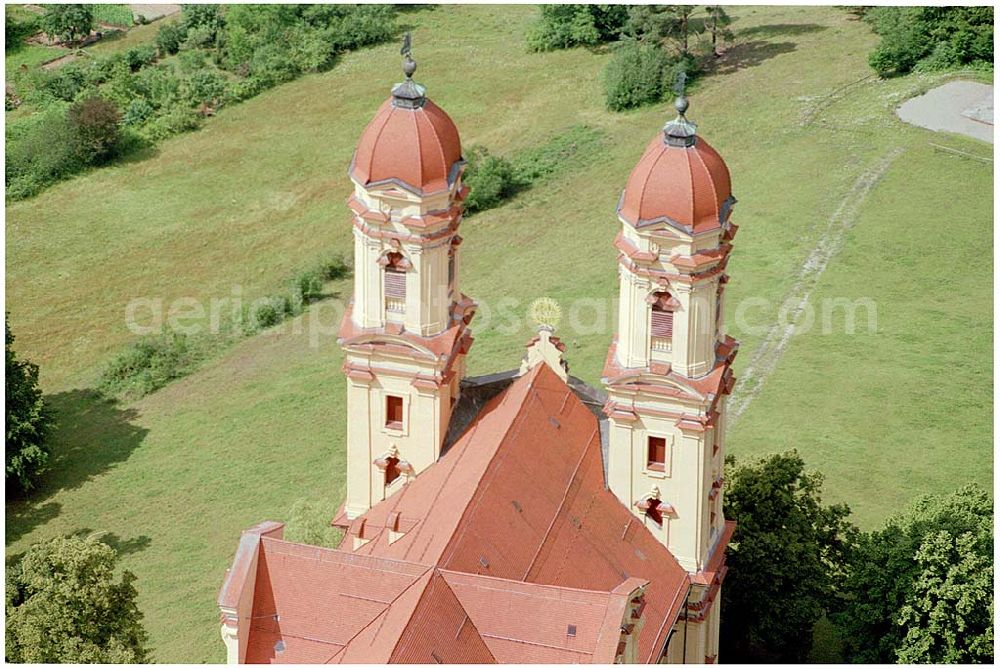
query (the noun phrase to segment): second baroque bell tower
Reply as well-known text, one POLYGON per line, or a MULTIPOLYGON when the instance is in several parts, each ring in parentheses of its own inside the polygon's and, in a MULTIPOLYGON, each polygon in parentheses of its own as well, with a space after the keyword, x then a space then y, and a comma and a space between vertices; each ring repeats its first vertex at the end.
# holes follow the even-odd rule
POLYGON ((425 88, 411 79, 416 67, 406 42, 403 83, 397 84, 361 137, 348 172, 355 188, 347 203, 353 213, 354 255, 353 301, 345 315, 338 339, 345 352, 344 368, 347 378, 347 493, 344 512, 348 519, 356 518, 438 459, 465 369, 465 357, 473 341, 468 326, 477 305, 459 291, 459 225, 468 188, 462 185, 463 158, 458 130, 446 113, 425 96, 425 88))
POLYGON ((731 220, 733 204, 729 170, 717 152, 697 134, 695 125, 686 119, 687 99, 679 97, 676 104, 678 115, 654 138, 629 177, 617 209, 621 228, 617 238, 620 306, 617 335, 610 348, 603 375, 609 397, 604 411, 609 418, 608 484, 613 492, 671 552, 690 576, 692 587, 685 616, 683 643, 671 644, 670 662, 714 661, 718 653, 719 616, 718 597, 725 571, 725 549, 734 526, 724 520, 722 507, 725 401, 734 384, 731 365, 739 345, 724 333, 723 300, 728 278, 726 268, 737 227, 731 220))

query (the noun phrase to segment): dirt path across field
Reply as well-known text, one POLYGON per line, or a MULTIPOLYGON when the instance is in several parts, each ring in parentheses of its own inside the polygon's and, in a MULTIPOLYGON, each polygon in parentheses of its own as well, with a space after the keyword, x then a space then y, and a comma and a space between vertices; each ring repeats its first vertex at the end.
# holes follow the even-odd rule
POLYGON ((77 53, 73 52, 42 64, 41 67, 44 70, 52 70, 74 61, 78 59, 79 57, 77 53))
POLYGON ((892 164, 903 152, 903 147, 897 147, 881 157, 862 173, 842 200, 828 221, 827 227, 803 264, 798 276, 783 303, 784 307, 780 312, 784 317, 771 326, 763 341, 757 347, 748 365, 738 379, 731 399, 727 421, 729 427, 734 425, 760 391, 771 373, 775 370, 795 331, 798 318, 807 305, 810 297, 826 267, 842 246, 845 234, 854 226, 867 195, 881 179, 892 164))
POLYGON ((949 131, 993 143, 993 85, 968 81, 951 81, 929 91, 923 95, 912 98, 901 105, 896 111, 900 119, 910 124, 936 131, 949 131))

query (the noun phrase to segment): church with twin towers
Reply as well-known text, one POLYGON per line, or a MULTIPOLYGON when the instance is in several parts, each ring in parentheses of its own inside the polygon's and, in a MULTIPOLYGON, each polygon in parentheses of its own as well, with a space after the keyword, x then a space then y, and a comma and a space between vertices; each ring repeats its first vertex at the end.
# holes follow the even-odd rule
POLYGON ((675 116, 654 134, 608 212, 620 222, 615 238, 619 287, 616 331, 611 338, 599 389, 572 376, 556 331, 544 324, 526 345, 520 367, 484 376, 468 377, 465 363, 473 351, 477 301, 462 292, 462 206, 468 194, 459 128, 413 77, 417 66, 404 46, 404 75, 363 131, 348 169, 354 191, 345 194, 354 241, 353 296, 339 331, 347 405, 330 409, 346 412, 346 499, 331 523, 344 531, 337 549, 284 541, 282 522, 264 521, 242 533, 218 596, 222 637, 230 663, 711 663, 718 662, 721 594, 726 573, 726 548, 735 526, 723 516, 726 399, 734 385, 732 365, 739 344, 725 334, 723 301, 729 277, 726 268, 736 231, 729 169, 688 118, 688 101, 679 96, 675 116))

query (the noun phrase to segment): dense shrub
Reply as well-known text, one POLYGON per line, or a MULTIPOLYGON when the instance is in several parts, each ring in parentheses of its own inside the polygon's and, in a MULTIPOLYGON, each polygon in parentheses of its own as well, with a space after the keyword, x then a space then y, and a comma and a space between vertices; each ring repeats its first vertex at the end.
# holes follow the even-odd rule
POLYGON ((5 395, 6 421, 5 446, 5 480, 8 493, 26 491, 33 488, 48 461, 49 450, 45 442, 52 422, 43 400, 41 390, 38 386, 38 367, 29 361, 18 359, 12 347, 15 338, 10 329, 9 322, 5 314, 5 352, 6 356, 5 395))
POLYGON ((292 303, 301 306, 320 298, 322 295, 324 281, 326 280, 319 270, 315 269, 310 269, 298 273, 292 280, 291 299, 292 303))
POLYGON ((196 129, 201 125, 201 118, 196 111, 181 103, 174 103, 169 106, 161 109, 158 115, 151 121, 146 123, 142 128, 141 135, 148 140, 156 141, 196 129))
POLYGON ((289 57, 288 50, 279 43, 275 42, 262 45, 253 51, 249 64, 249 74, 270 88, 278 84, 292 80, 299 74, 299 70, 289 57))
MULTIPOLYGON (((24 128, 8 134, 8 139, 24 138, 19 147, 8 142, 8 163, 12 152, 15 158, 6 171, 7 194, 12 198, 28 197, 88 164, 97 164, 112 156, 116 145, 122 150, 198 128, 203 116, 222 106, 248 99, 271 87, 332 64, 338 52, 390 39, 394 33, 395 8, 387 5, 185 5, 180 20, 163 24, 155 36, 156 48, 146 44, 123 52, 70 64, 51 72, 35 69, 14 74, 17 96, 7 96, 7 108, 24 103, 43 110, 100 97, 121 111, 118 124, 99 122, 93 113, 73 117, 69 134, 82 140, 59 147, 43 146, 33 123, 15 122, 24 128), (110 132, 116 124, 129 129, 129 142, 115 141, 110 132), (177 67, 170 63, 155 64, 156 57, 179 53, 177 67)), ((43 121, 54 129, 51 135, 59 143, 66 134, 55 115, 43 121)))
POLYGON ((227 82, 218 72, 203 70, 194 73, 186 83, 185 90, 185 96, 188 103, 195 106, 204 105, 217 108, 225 98, 227 91, 227 82))
POLYGON ((339 545, 343 535, 341 530, 330 525, 330 520, 336 512, 334 505, 321 503, 305 499, 300 499, 290 508, 284 534, 285 540, 309 545, 335 548, 339 545))
POLYGON ((181 96, 181 80, 174 73, 171 67, 167 65, 156 65, 158 66, 144 68, 133 77, 133 85, 137 95, 146 99, 154 109, 167 108, 179 101, 181 96))
POLYGON ((164 329, 160 334, 142 337, 130 344, 106 365, 98 381, 98 388, 109 397, 131 399, 142 397, 189 373, 234 335, 252 335, 263 329, 277 325, 287 318, 302 313, 304 306, 323 297, 323 286, 326 281, 340 279, 349 275, 350 267, 341 255, 335 255, 296 274, 290 279, 288 292, 259 299, 243 305, 242 311, 231 322, 224 324, 223 333, 213 337, 188 335, 164 329))
POLYGON ((475 146, 468 151, 466 157, 468 163, 463 178, 464 183, 471 189, 465 203, 467 213, 472 213, 494 207, 513 195, 521 185, 521 183, 511 162, 503 157, 491 155, 485 147, 475 146))
POLYGON ((54 182, 73 174, 92 164, 99 164, 120 153, 124 147, 121 141, 121 115, 114 103, 97 96, 81 99, 67 107, 65 103, 52 104, 42 112, 7 126, 5 183, 7 187, 7 197, 17 200, 32 196, 54 182))
POLYGON ((70 63, 51 71, 38 70, 34 79, 36 90, 41 90, 55 99, 70 102, 86 87, 87 77, 84 69, 74 63, 70 63))
POLYGON ((174 379, 182 377, 192 371, 203 358, 207 349, 204 342, 182 333, 165 331, 160 334, 143 337, 133 343, 111 360, 99 378, 98 388, 108 396, 130 399, 141 397, 162 387, 174 379))
POLYGON ((79 170, 82 165, 76 150, 76 136, 66 117, 65 106, 54 106, 47 110, 14 124, 8 124, 6 135, 6 155, 5 178, 8 198, 21 199, 35 194, 50 184, 79 170))
POLYGON ((581 46, 592 46, 601 42, 613 40, 619 37, 628 17, 628 8, 623 5, 541 5, 541 16, 530 26, 527 37, 528 46, 531 51, 546 51, 581 46))
POLYGON ((632 40, 626 40, 616 49, 604 72, 604 84, 607 107, 615 112, 658 101, 662 98, 664 85, 664 76, 669 64, 668 58, 662 49, 657 46, 632 40))
POLYGON ((993 7, 907 7, 885 6, 869 8, 865 14, 865 20, 882 39, 879 45, 869 56, 869 64, 881 76, 901 74, 914 70, 936 70, 967 66, 991 69, 993 62, 993 7))
POLYGON ((329 39, 332 52, 348 51, 390 40, 395 33, 394 17, 396 12, 391 5, 313 5, 304 11, 307 20, 313 25, 327 25, 323 31, 324 37, 329 39), (318 20, 315 15, 323 11, 324 19, 318 20), (323 8, 312 10, 315 14, 309 15, 310 8, 323 8))
POLYGON ((75 136, 75 143, 78 154, 84 163, 95 164, 106 160, 115 154, 120 138, 121 113, 113 103, 103 98, 94 96, 76 102, 68 109, 67 118, 75 136))
POLYGON ((14 663, 141 663, 148 660, 147 636, 141 625, 142 614, 138 608, 134 574, 128 571, 122 573, 120 580, 115 579, 117 555, 111 547, 92 538, 58 538, 34 545, 21 557, 8 566, 6 576, 6 661, 14 663))
POLYGON ((188 31, 195 30, 203 30, 213 39, 225 22, 219 4, 185 4, 182 8, 182 21, 184 26, 188 31))
POLYGON ((229 87, 229 100, 233 102, 238 102, 252 98, 270 87, 262 80, 252 76, 240 80, 236 82, 229 87))
POLYGON ((328 259, 321 261, 316 265, 315 270, 325 281, 337 280, 349 276, 351 272, 351 267, 348 261, 340 254, 335 254, 328 259))
POLYGON ((283 321, 286 317, 293 314, 291 301, 284 295, 260 298, 245 307, 242 324, 244 333, 251 334, 276 325, 283 321))
POLYGON ((145 99, 140 97, 132 100, 126 108, 123 114, 122 121, 123 125, 132 127, 141 125, 153 116, 155 112, 154 107, 145 99))
POLYGON ((131 71, 135 72, 144 67, 151 64, 156 60, 157 54, 157 48, 151 44, 144 44, 129 49, 125 53, 125 59, 131 71))
POLYGON ((186 38, 186 30, 183 24, 177 23, 168 23, 160 26, 155 37, 155 43, 161 56, 176 54, 180 48, 181 44, 186 38))

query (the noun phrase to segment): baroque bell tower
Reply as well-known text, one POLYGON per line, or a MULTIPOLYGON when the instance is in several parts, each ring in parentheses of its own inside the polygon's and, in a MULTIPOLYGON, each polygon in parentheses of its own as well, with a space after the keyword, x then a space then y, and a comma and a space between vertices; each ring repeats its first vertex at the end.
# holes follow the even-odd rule
POLYGON ((670 646, 669 661, 715 661, 718 653, 718 595, 725 572, 725 549, 734 526, 724 520, 722 507, 725 401, 734 384, 731 365, 739 344, 724 333, 722 302, 728 278, 726 268, 737 227, 731 220, 733 204, 729 170, 719 154, 696 133, 696 126, 686 118, 688 103, 682 94, 676 101, 677 114, 650 143, 629 178, 617 208, 621 229, 616 238, 620 294, 617 334, 609 350, 603 375, 609 396, 604 410, 609 418, 608 484, 615 494, 673 554, 690 575, 692 589, 684 619, 684 641, 670 646))
POLYGON ((345 352, 344 370, 347 377, 347 495, 343 513, 349 520, 359 516, 438 459, 465 369, 465 357, 473 341, 468 326, 477 305, 459 291, 459 226, 468 189, 461 183, 464 163, 458 130, 446 113, 426 96, 425 88, 412 80, 417 65, 410 55, 408 34, 403 46, 405 81, 396 85, 362 135, 348 171, 355 188, 347 203, 353 214, 354 254, 353 300, 344 317, 338 339, 345 352))

